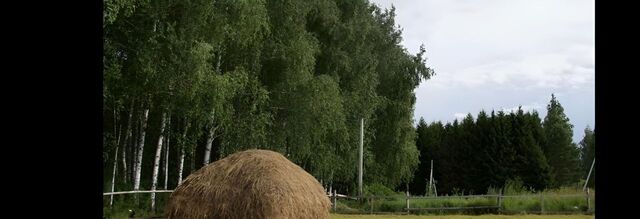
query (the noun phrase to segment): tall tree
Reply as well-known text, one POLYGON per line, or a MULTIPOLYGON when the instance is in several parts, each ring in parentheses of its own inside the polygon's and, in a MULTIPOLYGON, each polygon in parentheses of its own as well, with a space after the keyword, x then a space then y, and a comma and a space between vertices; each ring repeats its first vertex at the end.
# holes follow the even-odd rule
MULTIPOLYGON (((161 156, 162 154, 163 142, 165 135, 165 128, 167 121, 167 115, 168 114, 164 113, 162 115, 160 131, 159 130, 160 136, 159 134, 157 145, 154 162, 152 179, 152 183, 151 190, 154 191, 156 190, 158 182, 159 169, 161 156)), ((151 193, 151 211, 155 211, 156 194, 155 193, 151 193)))
POLYGON ((476 128, 472 135, 476 136, 476 144, 470 145, 473 155, 468 158, 472 161, 474 171, 470 173, 470 182, 473 186, 474 191, 479 194, 485 194, 490 186, 491 187, 495 188, 501 185, 499 181, 496 178, 499 173, 496 171, 500 168, 497 161, 500 159, 495 153, 495 149, 492 143, 492 139, 495 133, 492 129, 493 123, 492 119, 489 117, 485 111, 481 111, 478 115, 476 121, 476 128))
POLYGON ((413 172, 414 177, 410 184, 410 193, 416 195, 421 194, 425 194, 426 191, 427 181, 429 177, 430 159, 433 159, 433 155, 428 153, 428 151, 433 146, 429 144, 433 137, 429 136, 429 126, 422 117, 421 117, 416 128, 416 146, 420 153, 419 158, 419 163, 417 169, 413 172))
POLYGON ((375 130, 376 139, 372 143, 373 165, 369 168, 376 169, 378 177, 370 179, 393 188, 411 180, 413 171, 417 168, 419 153, 415 145, 415 129, 413 125, 413 107, 415 103, 415 95, 413 91, 423 79, 429 79, 434 72, 425 66, 425 49, 422 45, 419 52, 415 55, 406 54, 406 49, 398 45, 402 40, 401 31, 395 28, 395 7, 384 11, 376 8, 373 12, 376 23, 373 28, 374 35, 371 39, 375 42, 374 55, 378 62, 375 70, 378 74, 379 83, 376 89, 379 96, 379 101, 372 124, 375 130))
POLYGON ((170 114, 167 123, 168 128, 167 129, 165 149, 163 150, 165 155, 164 158, 163 164, 164 164, 163 168, 164 182, 164 189, 167 190, 168 188, 168 176, 169 162, 170 144, 171 134, 170 136, 171 126, 171 117, 170 114))
POLYGON ((543 147, 542 147, 550 167, 552 179, 551 186, 556 187, 572 183, 578 180, 579 172, 578 150, 572 142, 573 125, 569 123, 569 119, 564 113, 564 109, 554 95, 552 93, 552 97, 547 107, 547 114, 544 119, 543 125, 545 136, 545 142, 543 147))
POLYGON ((126 152, 128 147, 130 147, 129 142, 131 138, 132 140, 132 127, 133 119, 134 103, 132 100, 129 109, 129 111, 127 119, 127 126, 122 144, 123 148, 122 149, 122 160, 123 173, 122 175, 123 177, 123 181, 126 185, 129 176, 127 168, 127 156, 126 152))
POLYGON ((141 178, 142 162, 143 158, 144 146, 146 132, 149 110, 150 109, 145 109, 143 113, 143 118, 141 122, 142 124, 140 129, 140 133, 139 140, 137 145, 136 158, 135 164, 134 183, 134 190, 139 190, 140 186, 141 178))
POLYGON ((182 135, 181 138, 180 137, 178 141, 179 147, 179 161, 178 174, 177 185, 181 184, 183 179, 183 175, 185 156, 185 148, 187 148, 186 143, 187 145, 187 133, 189 128, 189 124, 190 124, 188 120, 185 120, 184 130, 182 135))
POLYGON ((512 138, 513 145, 516 152, 514 163, 514 174, 522 181, 524 186, 533 190, 538 191, 542 190, 547 187, 549 180, 549 168, 545 157, 534 135, 540 125, 540 121, 537 116, 533 116, 529 113, 525 114, 524 113, 520 106, 516 113, 511 114, 512 122, 514 128, 512 138))

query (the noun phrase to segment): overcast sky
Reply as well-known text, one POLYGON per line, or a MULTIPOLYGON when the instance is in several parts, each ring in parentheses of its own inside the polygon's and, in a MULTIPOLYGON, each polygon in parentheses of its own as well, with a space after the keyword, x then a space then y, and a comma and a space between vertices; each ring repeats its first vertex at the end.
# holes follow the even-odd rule
POLYGON ((526 110, 536 110, 544 119, 547 105, 553 92, 562 105, 574 128, 573 140, 577 143, 582 139, 584 129, 587 125, 593 129, 595 124, 595 0, 413 0, 369 0, 383 8, 390 8, 392 3, 396 9, 396 24, 402 28, 403 44, 411 54, 416 54, 421 43, 426 45, 427 65, 435 70, 436 75, 415 89, 417 99, 414 116, 416 122, 422 117, 428 122, 437 121, 450 122, 469 113, 476 117, 479 111, 503 110, 516 109, 520 105, 526 110))

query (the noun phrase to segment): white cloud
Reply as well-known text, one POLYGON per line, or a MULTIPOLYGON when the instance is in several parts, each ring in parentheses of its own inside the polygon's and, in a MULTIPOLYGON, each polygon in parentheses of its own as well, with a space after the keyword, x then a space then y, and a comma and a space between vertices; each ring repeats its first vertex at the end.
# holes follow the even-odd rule
MULTIPOLYGON (((558 53, 536 54, 525 57, 508 60, 498 60, 490 63, 466 67, 455 74, 450 75, 448 79, 454 84, 459 84, 465 86, 476 87, 484 84, 503 86, 511 86, 515 88, 527 88, 538 89, 544 87, 554 88, 565 87, 578 88, 584 85, 593 85, 595 77, 595 71, 592 59, 590 61, 588 56, 584 56, 575 55, 573 51, 566 53, 558 53)), ((584 53, 589 53, 588 49, 581 48, 577 49, 569 48, 575 50, 588 50, 584 53)))
POLYGON ((589 123, 593 128, 595 101, 594 93, 595 81, 595 0, 485 0, 481 1, 471 0, 371 0, 383 7, 390 7, 392 3, 396 8, 396 24, 402 26, 402 44, 414 55, 422 43, 426 46, 427 65, 435 70, 436 75, 419 86, 416 90, 415 118, 424 117, 426 121, 450 121, 463 118, 469 112, 475 115, 481 110, 516 109, 522 102, 524 110, 535 109, 543 116, 552 92, 557 95, 574 124, 578 134, 589 123))
POLYGON ((430 82, 434 86, 448 86, 455 84, 473 87, 488 84, 493 86, 511 84, 518 88, 527 87, 531 88, 548 87, 567 87, 578 88, 594 80, 594 13, 595 9, 593 1, 576 0, 557 1, 553 0, 499 0, 477 1, 458 0, 448 1, 401 1, 375 0, 374 2, 384 7, 396 6, 397 22, 403 29, 403 43, 408 50, 415 53, 422 42, 426 44, 428 63, 439 74, 430 82))
POLYGON ((513 112, 517 112, 517 111, 521 106, 521 109, 525 112, 531 112, 535 110, 535 111, 539 112, 544 109, 545 109, 545 105, 538 103, 534 103, 529 105, 516 106, 508 108, 502 108, 501 110, 505 112, 506 113, 513 112))
POLYGON ((469 113, 456 113, 454 114, 454 118, 455 118, 459 120, 461 120, 465 118, 468 114, 469 113))

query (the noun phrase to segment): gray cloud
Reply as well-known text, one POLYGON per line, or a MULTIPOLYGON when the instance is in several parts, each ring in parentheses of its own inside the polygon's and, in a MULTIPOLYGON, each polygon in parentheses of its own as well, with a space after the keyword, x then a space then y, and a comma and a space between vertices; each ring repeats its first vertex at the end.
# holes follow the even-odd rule
POLYGON ((582 130, 588 125, 593 128, 595 120, 595 67, 595 4, 593 0, 535 0, 490 0, 480 1, 462 0, 406 1, 374 0, 373 2, 384 8, 390 7, 392 3, 396 8, 396 22, 403 30, 403 44, 411 53, 416 53, 421 43, 426 45, 428 65, 436 71, 436 75, 416 88, 417 101, 415 115, 416 121, 422 116, 428 121, 450 121, 469 112, 475 115, 482 109, 486 111, 508 109, 519 106, 530 106, 544 116, 551 93, 556 93, 574 126, 574 142, 582 137, 582 130))

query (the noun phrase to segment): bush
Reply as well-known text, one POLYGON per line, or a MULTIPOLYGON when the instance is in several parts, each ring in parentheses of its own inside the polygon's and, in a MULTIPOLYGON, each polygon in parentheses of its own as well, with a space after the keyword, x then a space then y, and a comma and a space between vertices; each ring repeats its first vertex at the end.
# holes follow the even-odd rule
POLYGON ((395 212, 402 211, 404 206, 402 205, 397 205, 396 203, 390 202, 382 202, 379 206, 378 211, 385 212, 395 212))
POLYGON ((367 196, 387 196, 402 195, 402 193, 399 193, 395 192, 391 189, 381 184, 376 183, 376 184, 369 185, 365 186, 363 193, 367 196))
POLYGON ((517 178, 513 180, 508 180, 505 184, 504 194, 507 195, 518 195, 523 194, 528 192, 523 183, 520 179, 517 178))

